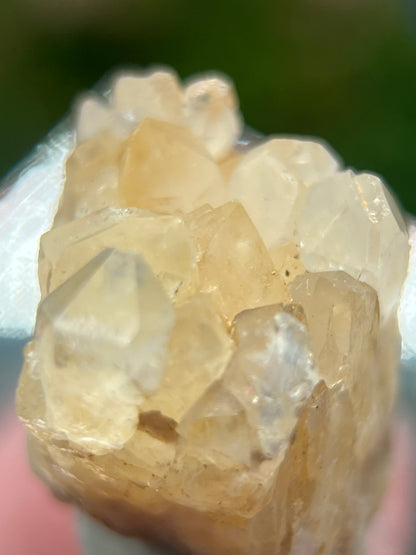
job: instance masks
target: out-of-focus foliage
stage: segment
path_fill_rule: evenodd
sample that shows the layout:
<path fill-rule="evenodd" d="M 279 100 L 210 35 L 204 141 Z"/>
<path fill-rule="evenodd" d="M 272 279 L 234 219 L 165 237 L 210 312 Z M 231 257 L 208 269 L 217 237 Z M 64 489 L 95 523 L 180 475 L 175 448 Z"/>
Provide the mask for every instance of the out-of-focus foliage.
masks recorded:
<path fill-rule="evenodd" d="M 182 77 L 209 69 L 221 70 L 234 78 L 247 124 L 263 132 L 292 133 L 323 136 L 340 152 L 346 163 L 359 169 L 375 170 L 384 175 L 408 210 L 416 212 L 414 148 L 416 144 L 416 30 L 414 10 L 402 0 L 258 0 L 252 3 L 241 0 L 47 0 L 1 0 L 0 10 L 0 174 L 4 174 L 26 153 L 69 108 L 75 93 L 92 85 L 111 68 L 129 65 L 167 64 L 175 67 Z"/>

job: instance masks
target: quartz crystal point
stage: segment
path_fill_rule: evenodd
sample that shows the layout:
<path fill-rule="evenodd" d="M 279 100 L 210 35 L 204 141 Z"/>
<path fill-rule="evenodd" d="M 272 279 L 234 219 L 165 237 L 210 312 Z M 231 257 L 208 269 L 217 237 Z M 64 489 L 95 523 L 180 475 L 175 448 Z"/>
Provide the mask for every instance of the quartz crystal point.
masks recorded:
<path fill-rule="evenodd" d="M 120 167 L 119 187 L 120 201 L 126 206 L 136 206 L 159 212 L 169 213 L 179 210 L 189 211 L 207 203 L 217 206 L 225 202 L 228 197 L 219 168 L 212 159 L 202 143 L 185 127 L 150 118 L 146 118 L 137 128 L 127 141 Z"/>
<path fill-rule="evenodd" d="M 202 139 L 209 153 L 218 160 L 227 155 L 234 145 L 241 132 L 241 120 L 237 109 L 238 104 L 233 85 L 225 78 L 214 78 L 196 79 L 186 87 L 182 112 L 182 121 L 187 124 L 193 133 Z"/>
<path fill-rule="evenodd" d="M 247 154 L 235 170 L 230 181 L 231 196 L 241 201 L 259 232 L 268 247 L 272 247 L 286 241 L 293 239 L 295 228 L 295 218 L 303 201 L 307 188 L 313 183 L 333 174 L 337 170 L 338 164 L 335 158 L 319 143 L 305 141 L 282 139 L 272 139 L 253 149 Z"/>
<path fill-rule="evenodd" d="M 39 257 L 40 302 L 33 340 L 27 347 L 17 395 L 18 412 L 27 427 L 30 459 L 35 471 L 61 499 L 71 501 L 116 531 L 162 544 L 180 552 L 207 555 L 361 554 L 366 526 L 382 495 L 387 467 L 389 422 L 394 399 L 400 342 L 396 314 L 401 288 L 407 271 L 408 237 L 397 207 L 379 177 L 343 169 L 340 161 L 322 142 L 279 136 L 249 145 L 240 140 L 241 120 L 234 88 L 228 79 L 211 75 L 194 79 L 183 88 L 174 72 L 118 74 L 104 95 L 90 94 L 81 98 L 75 112 L 76 144 L 66 163 L 66 180 L 53 228 L 41 237 Z"/>
<path fill-rule="evenodd" d="M 121 154 L 121 141 L 106 132 L 82 142 L 69 158 L 66 165 L 66 179 L 59 210 L 54 222 L 58 224 L 76 219 L 103 208 L 111 206 L 117 206 L 119 202 L 118 183 L 118 167 Z"/>
<path fill-rule="evenodd" d="M 397 310 L 397 302 L 407 270 L 408 253 L 407 242 L 405 238 L 405 224 L 388 192 L 379 178 L 369 174 L 354 174 L 351 170 L 339 172 L 335 177 L 322 180 L 309 188 L 298 222 L 298 235 L 302 250 L 302 258 L 308 271 L 321 271 L 341 268 L 353 277 L 369 284 L 377 291 L 383 319 L 388 317 L 392 312 Z"/>
<path fill-rule="evenodd" d="M 140 255 L 108 249 L 99 254 L 45 298 L 39 307 L 37 332 L 33 345 L 31 375 L 41 381 L 46 395 L 50 401 L 46 406 L 46 421 L 48 426 L 54 429 L 57 435 L 86 447 L 89 452 L 120 448 L 134 432 L 138 418 L 137 407 L 143 396 L 157 388 L 166 358 L 169 340 L 175 319 L 173 308 L 162 286 Z"/>
<path fill-rule="evenodd" d="M 85 265 L 93 257 L 106 248 L 112 248 L 142 254 L 150 265 L 169 296 L 173 299 L 185 298 L 196 292 L 198 280 L 198 270 L 195 247 L 189 230 L 179 216 L 159 216 L 144 210 L 133 208 L 124 209 L 114 208 L 107 208 L 84 218 L 80 218 L 62 225 L 43 235 L 40 244 L 39 271 L 42 297 L 47 295 Z"/>

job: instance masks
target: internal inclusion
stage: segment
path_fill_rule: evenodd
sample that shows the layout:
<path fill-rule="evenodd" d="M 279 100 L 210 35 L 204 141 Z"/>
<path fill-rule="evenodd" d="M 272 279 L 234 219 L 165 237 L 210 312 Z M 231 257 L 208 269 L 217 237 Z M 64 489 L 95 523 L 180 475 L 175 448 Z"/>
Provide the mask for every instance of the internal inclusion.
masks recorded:
<path fill-rule="evenodd" d="M 384 487 L 389 420 L 394 399 L 400 342 L 396 314 L 408 260 L 408 237 L 398 209 L 379 177 L 342 168 L 338 158 L 320 142 L 273 136 L 242 152 L 238 145 L 243 124 L 232 82 L 217 76 L 200 77 L 182 86 L 171 71 L 117 75 L 104 98 L 92 93 L 81 98 L 74 113 L 77 144 L 66 165 L 66 182 L 53 228 L 40 239 L 39 278 L 42 295 L 33 342 L 28 345 L 17 395 L 18 412 L 28 428 L 30 455 L 34 469 L 59 497 L 75 502 L 114 529 L 197 554 L 234 554 L 359 553 L 366 524 L 377 506 Z"/>

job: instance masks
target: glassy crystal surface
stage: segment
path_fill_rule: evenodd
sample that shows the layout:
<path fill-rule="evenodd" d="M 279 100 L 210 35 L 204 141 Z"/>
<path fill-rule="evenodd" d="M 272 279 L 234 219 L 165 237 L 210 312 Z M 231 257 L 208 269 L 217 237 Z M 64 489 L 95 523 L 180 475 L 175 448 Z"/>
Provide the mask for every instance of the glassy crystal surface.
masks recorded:
<path fill-rule="evenodd" d="M 182 108 L 182 120 L 191 130 L 194 134 L 202 139 L 207 149 L 214 159 L 219 160 L 227 156 L 240 136 L 242 128 L 240 116 L 238 110 L 238 100 L 232 84 L 227 78 L 213 76 L 209 78 L 195 78 L 184 90 L 184 102 Z"/>
<path fill-rule="evenodd" d="M 118 74 L 105 95 L 89 94 L 80 99 L 75 113 L 76 141 L 66 163 L 65 181 L 53 227 L 40 238 L 39 281 L 41 296 L 33 339 L 27 348 L 17 396 L 18 413 L 28 428 L 29 451 L 33 468 L 59 497 L 73 502 L 118 532 L 146 539 L 186 553 L 251 555 L 360 553 L 366 526 L 382 495 L 387 467 L 389 422 L 395 394 L 400 345 L 396 314 L 409 256 L 407 232 L 394 201 L 379 178 L 343 169 L 339 160 L 322 142 L 277 136 L 243 149 L 240 139 L 242 121 L 232 83 L 219 76 L 200 76 L 183 87 L 173 72 Z"/>
<path fill-rule="evenodd" d="M 292 240 L 295 232 L 295 218 L 303 202 L 307 188 L 314 183 L 336 172 L 338 165 L 337 160 L 320 143 L 290 139 L 272 139 L 250 151 L 235 169 L 230 180 L 230 187 L 233 198 L 240 200 L 259 231 L 267 246 L 272 247 L 286 241 Z"/>
<path fill-rule="evenodd" d="M 147 117 L 137 128 L 127 141 L 120 166 L 119 187 L 120 202 L 125 206 L 136 206 L 150 209 L 156 212 L 171 213 L 177 210 L 187 212 L 207 203 L 217 206 L 226 201 L 228 197 L 219 169 L 201 142 L 186 127 Z"/>

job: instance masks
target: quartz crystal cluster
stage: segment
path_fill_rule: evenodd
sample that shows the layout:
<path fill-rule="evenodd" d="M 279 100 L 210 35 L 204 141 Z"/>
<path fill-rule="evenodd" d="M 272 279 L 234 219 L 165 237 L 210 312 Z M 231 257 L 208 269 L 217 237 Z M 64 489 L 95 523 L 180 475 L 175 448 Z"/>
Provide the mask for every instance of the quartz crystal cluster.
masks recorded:
<path fill-rule="evenodd" d="M 400 343 L 396 318 L 399 295 L 407 271 L 408 243 L 405 227 L 395 204 L 379 177 L 343 169 L 338 158 L 319 141 L 274 137 L 248 144 L 241 139 L 242 123 L 233 86 L 224 76 L 201 77 L 183 86 L 172 72 L 118 74 L 104 95 L 89 94 L 80 100 L 75 110 L 76 147 L 67 161 L 65 185 L 53 228 L 40 239 L 39 278 L 42 296 L 33 340 L 27 347 L 17 397 L 18 412 L 28 428 L 30 458 L 35 471 L 61 499 L 72 501 L 115 530 L 161 543 L 181 552 L 204 555 L 359 554 L 367 523 L 381 496 L 386 472 L 389 421 L 393 402 Z"/>

